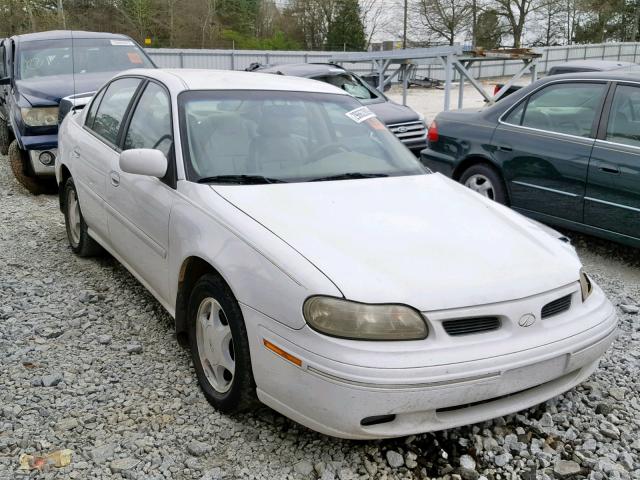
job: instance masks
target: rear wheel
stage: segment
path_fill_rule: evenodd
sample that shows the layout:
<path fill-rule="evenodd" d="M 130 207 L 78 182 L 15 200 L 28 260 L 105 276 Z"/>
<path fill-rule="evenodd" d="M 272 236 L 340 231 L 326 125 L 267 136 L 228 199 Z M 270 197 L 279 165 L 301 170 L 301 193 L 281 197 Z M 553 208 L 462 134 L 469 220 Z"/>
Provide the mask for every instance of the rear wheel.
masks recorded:
<path fill-rule="evenodd" d="M 73 252 L 80 257 L 94 256 L 102 252 L 102 248 L 94 239 L 89 236 L 87 226 L 81 211 L 73 178 L 68 178 L 64 186 L 63 199 L 63 210 L 67 235 L 69 244 Z"/>
<path fill-rule="evenodd" d="M 55 193 L 55 182 L 53 178 L 44 178 L 35 176 L 29 173 L 29 164 L 28 153 L 20 148 L 16 139 L 10 144 L 8 152 L 10 167 L 17 181 L 31 193 L 36 195 L 46 193 Z"/>
<path fill-rule="evenodd" d="M 227 285 L 216 275 L 206 274 L 197 281 L 190 296 L 188 311 L 190 345 L 195 369 L 201 387 L 208 401 L 217 409 L 224 413 L 235 413 L 251 409 L 258 404 L 255 392 L 255 384 L 252 373 L 249 345 L 246 329 L 240 308 Z"/>
<path fill-rule="evenodd" d="M 5 120 L 0 119 L 0 155 L 7 155 L 11 141 L 11 133 Z"/>
<path fill-rule="evenodd" d="M 506 191 L 502 177 L 493 167 L 485 164 L 476 164 L 466 169 L 460 177 L 460 183 L 485 197 L 503 204 L 507 204 L 507 198 Z"/>

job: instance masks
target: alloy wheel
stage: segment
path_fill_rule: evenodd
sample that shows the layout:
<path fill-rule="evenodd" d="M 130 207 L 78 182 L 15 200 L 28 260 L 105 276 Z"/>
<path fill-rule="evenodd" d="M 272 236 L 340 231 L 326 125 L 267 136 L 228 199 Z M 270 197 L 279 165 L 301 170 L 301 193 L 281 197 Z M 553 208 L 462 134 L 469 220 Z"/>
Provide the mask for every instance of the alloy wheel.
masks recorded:
<path fill-rule="evenodd" d="M 70 189 L 67 196 L 67 211 L 69 227 L 69 233 L 71 242 L 74 247 L 78 246 L 80 242 L 81 232 L 81 217 L 78 199 L 74 189 Z"/>

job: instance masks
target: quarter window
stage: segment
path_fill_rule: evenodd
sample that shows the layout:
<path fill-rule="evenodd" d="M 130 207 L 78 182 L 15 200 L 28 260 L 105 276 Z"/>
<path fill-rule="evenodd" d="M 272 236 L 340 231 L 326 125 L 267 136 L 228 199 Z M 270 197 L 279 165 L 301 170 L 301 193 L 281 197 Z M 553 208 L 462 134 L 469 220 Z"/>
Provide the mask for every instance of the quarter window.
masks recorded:
<path fill-rule="evenodd" d="M 124 78 L 112 82 L 107 88 L 99 105 L 91 128 L 97 134 L 113 145 L 117 145 L 117 139 L 123 117 L 132 98 L 141 80 L 134 78 Z"/>
<path fill-rule="evenodd" d="M 640 146 L 640 88 L 623 85 L 616 86 L 616 88 L 607 125 L 606 140 L 613 142 L 635 146 Z"/>
<path fill-rule="evenodd" d="M 524 112 L 521 125 L 532 128 L 554 132 L 585 137 L 590 137 L 593 123 L 601 102 L 605 89 L 605 84 L 585 83 L 564 83 L 549 86 L 531 96 L 528 101 Z"/>
<path fill-rule="evenodd" d="M 158 85 L 154 83 L 149 83 L 139 101 L 130 123 L 125 139 L 124 149 L 143 148 L 158 149 L 168 156 L 172 143 L 170 107 L 169 99 L 165 91 Z"/>
<path fill-rule="evenodd" d="M 92 128 L 96 113 L 106 89 L 103 89 L 95 96 L 91 104 L 85 120 L 85 124 L 88 128 Z"/>

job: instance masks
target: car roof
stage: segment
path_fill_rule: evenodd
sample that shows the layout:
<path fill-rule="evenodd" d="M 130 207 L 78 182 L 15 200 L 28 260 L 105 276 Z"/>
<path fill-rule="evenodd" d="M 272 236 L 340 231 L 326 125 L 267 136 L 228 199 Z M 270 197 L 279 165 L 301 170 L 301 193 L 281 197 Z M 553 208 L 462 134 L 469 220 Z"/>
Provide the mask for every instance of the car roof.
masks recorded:
<path fill-rule="evenodd" d="M 130 37 L 122 34 L 118 34 L 103 32 L 64 30 L 52 30 L 54 31 L 49 31 L 17 35 L 11 38 L 21 41 L 48 40 L 79 38 L 99 38 L 122 39 L 130 39 Z"/>
<path fill-rule="evenodd" d="M 563 74 L 548 76 L 541 79 L 541 83 L 569 79 L 589 80 L 622 81 L 631 81 L 636 82 L 640 81 L 640 69 L 636 69 L 634 64 L 631 68 L 621 68 L 616 70 L 600 71 L 591 71 L 575 72 Z"/>
<path fill-rule="evenodd" d="M 638 66 L 636 64 L 631 62 L 596 60 L 576 60 L 555 65 L 551 68 L 559 69 L 557 68 L 583 68 L 598 71 L 603 71 L 614 70 L 626 67 Z"/>
<path fill-rule="evenodd" d="M 282 76 L 265 73 L 225 70 L 197 69 L 136 69 L 123 72 L 117 76 L 132 75 L 140 75 L 159 80 L 168 85 L 175 83 L 176 78 L 181 81 L 182 88 L 176 90 L 263 90 L 337 94 L 349 96 L 345 91 L 332 85 L 314 80 L 292 76 Z"/>
<path fill-rule="evenodd" d="M 339 73 L 345 71 L 345 69 L 338 65 L 323 63 L 299 63 L 295 64 L 290 64 L 274 65 L 258 69 L 256 72 L 265 73 L 280 73 L 284 75 L 288 75 L 302 77 L 310 77 L 319 75 L 323 75 Z"/>

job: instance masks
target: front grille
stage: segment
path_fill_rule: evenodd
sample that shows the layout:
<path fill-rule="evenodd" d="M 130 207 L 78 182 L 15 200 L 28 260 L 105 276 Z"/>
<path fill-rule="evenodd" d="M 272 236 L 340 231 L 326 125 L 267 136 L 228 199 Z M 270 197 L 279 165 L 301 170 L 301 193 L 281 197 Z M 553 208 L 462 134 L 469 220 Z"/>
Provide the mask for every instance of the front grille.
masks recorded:
<path fill-rule="evenodd" d="M 443 321 L 443 326 L 446 332 L 452 336 L 456 336 L 480 333 L 496 330 L 500 328 L 500 320 L 496 317 L 479 317 L 477 318 L 472 318 L 449 320 Z"/>
<path fill-rule="evenodd" d="M 571 305 L 571 294 L 566 296 L 558 299 L 551 302 L 547 304 L 542 308 L 541 315 L 542 319 L 557 315 L 568 310 Z"/>
<path fill-rule="evenodd" d="M 409 122 L 387 125 L 388 129 L 399 139 L 403 142 L 413 142 L 426 139 L 426 127 L 423 121 L 412 121 L 414 122 Z"/>

